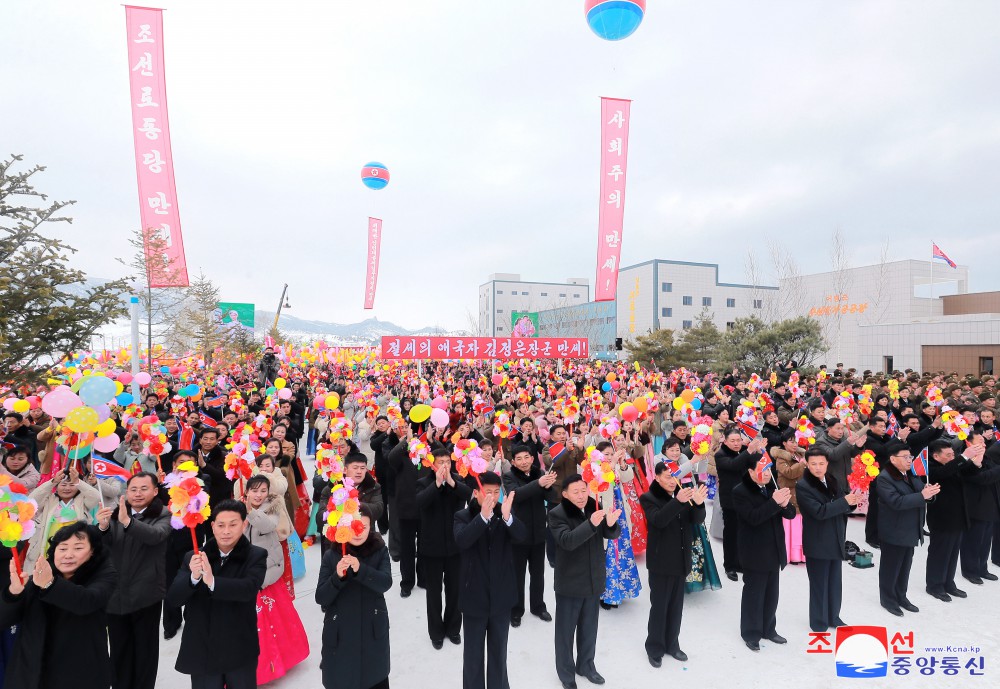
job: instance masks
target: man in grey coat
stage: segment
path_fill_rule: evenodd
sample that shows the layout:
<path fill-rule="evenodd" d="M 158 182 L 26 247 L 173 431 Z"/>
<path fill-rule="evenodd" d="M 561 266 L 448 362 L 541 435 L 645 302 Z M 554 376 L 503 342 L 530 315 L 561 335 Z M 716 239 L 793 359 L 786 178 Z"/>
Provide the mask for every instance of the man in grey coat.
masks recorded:
<path fill-rule="evenodd" d="M 584 675 L 592 684 L 604 684 L 605 680 L 597 671 L 594 663 L 598 628 L 599 600 L 606 586 L 604 539 L 617 539 L 622 529 L 619 519 L 622 510 L 614 509 L 606 512 L 591 498 L 587 484 L 580 474 L 571 474 L 562 484 L 562 503 L 548 513 L 549 526 L 556 545 L 554 578 L 556 601 L 555 626 L 555 651 L 557 672 L 564 689 L 576 689 L 575 674 Z M 578 654 L 574 663 L 573 650 L 575 636 Z"/>
<path fill-rule="evenodd" d="M 153 689 L 156 683 L 159 646 L 158 634 L 162 604 L 166 591 L 165 571 L 168 540 L 171 534 L 170 513 L 158 498 L 158 483 L 156 475 L 140 471 L 129 479 L 125 496 L 121 497 L 117 506 L 104 507 L 97 512 L 97 522 L 118 574 L 118 584 L 107 606 L 111 660 L 115 668 L 114 687 L 129 687 L 135 689 Z"/>
<path fill-rule="evenodd" d="M 864 434 L 852 435 L 844 423 L 834 416 L 825 421 L 825 427 L 817 433 L 815 447 L 825 449 L 828 457 L 828 465 L 827 474 L 833 476 L 839 486 L 844 490 L 848 485 L 847 478 L 851 471 L 854 456 L 862 452 L 859 443 L 863 444 Z"/>

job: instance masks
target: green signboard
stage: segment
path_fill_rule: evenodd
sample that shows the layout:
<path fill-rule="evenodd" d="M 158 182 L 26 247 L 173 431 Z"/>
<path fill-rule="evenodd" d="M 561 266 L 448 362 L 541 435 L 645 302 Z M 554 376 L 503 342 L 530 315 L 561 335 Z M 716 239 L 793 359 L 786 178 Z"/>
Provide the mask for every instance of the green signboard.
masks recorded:
<path fill-rule="evenodd" d="M 516 338 L 535 338 L 539 336 L 539 321 L 537 312 L 526 312 L 512 311 L 511 316 L 511 337 Z"/>
<path fill-rule="evenodd" d="M 253 329 L 255 325 L 254 309 L 255 305 L 250 303 L 218 302 L 218 307 L 221 312 L 222 317 L 221 322 L 224 324 L 229 323 L 234 320 L 238 321 L 242 326 L 249 329 Z"/>

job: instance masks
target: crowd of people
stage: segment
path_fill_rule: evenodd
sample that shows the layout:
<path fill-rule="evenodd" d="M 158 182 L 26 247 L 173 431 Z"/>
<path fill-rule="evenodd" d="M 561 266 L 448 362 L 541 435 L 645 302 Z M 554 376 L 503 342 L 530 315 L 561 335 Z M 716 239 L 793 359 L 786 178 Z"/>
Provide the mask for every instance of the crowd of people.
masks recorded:
<path fill-rule="evenodd" d="M 976 587 L 997 579 L 987 564 L 1000 565 L 1000 446 L 996 442 L 997 379 L 913 372 L 800 371 L 794 362 L 783 362 L 770 371 L 714 374 L 615 363 L 542 361 L 411 364 L 379 361 L 375 351 L 300 356 L 291 348 L 267 350 L 261 360 L 156 368 L 140 400 L 124 400 L 108 409 L 121 442 L 112 452 L 80 451 L 80 440 L 41 404 L 54 385 L 11 392 L 30 403 L 25 414 L 6 404 L 0 485 L 15 486 L 37 504 L 29 537 L 2 553 L 0 611 L 5 687 L 156 687 L 160 639 L 182 635 L 175 668 L 197 689 L 243 689 L 279 679 L 321 645 L 321 682 L 326 689 L 388 687 L 391 657 L 388 594 L 395 580 L 402 598 L 424 591 L 430 648 L 462 644 L 465 689 L 507 689 L 507 636 L 528 614 L 552 626 L 554 669 L 563 687 L 575 688 L 578 676 L 601 685 L 596 643 L 600 616 L 639 597 L 645 568 L 649 610 L 644 651 L 655 669 L 668 657 L 688 661 L 680 642 L 685 597 L 743 579 L 739 634 L 748 650 L 759 652 L 761 640 L 783 645 L 776 621 L 782 569 L 803 563 L 809 582 L 809 627 L 817 633 L 841 626 L 842 568 L 861 549 L 846 540 L 848 519 L 864 518 L 866 545 L 878 551 L 880 605 L 893 616 L 919 612 L 908 596 L 914 549 L 929 539 L 924 589 L 942 603 L 970 595 L 958 587 L 958 575 Z M 314 597 L 324 616 L 322 639 L 308 639 L 295 605 L 295 584 L 305 573 L 304 546 L 323 551 Z M 180 524 L 172 512 L 178 484 L 205 491 L 210 518 L 203 524 Z M 69 385 L 88 375 L 117 375 L 114 362 L 91 356 L 56 370 Z M 231 459 L 238 438 L 248 438 L 255 457 L 247 475 Z M 144 419 L 163 424 L 167 442 L 153 449 L 140 430 Z M 332 515 L 347 498 L 355 526 L 343 535 Z M 326 469 L 338 465 L 338 485 Z M 544 600 L 554 590 L 554 611 Z"/>

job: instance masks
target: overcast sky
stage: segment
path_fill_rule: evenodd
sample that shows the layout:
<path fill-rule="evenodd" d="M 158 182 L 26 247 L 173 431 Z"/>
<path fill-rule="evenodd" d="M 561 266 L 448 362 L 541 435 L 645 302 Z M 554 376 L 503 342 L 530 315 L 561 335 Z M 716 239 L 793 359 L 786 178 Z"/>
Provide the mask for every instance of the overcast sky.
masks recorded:
<path fill-rule="evenodd" d="M 1000 3 L 989 1 L 651 0 L 640 30 L 621 43 L 602 42 L 586 26 L 582 0 L 282 2 L 165 1 L 166 75 L 179 208 L 190 271 L 202 270 L 222 287 L 222 298 L 274 310 L 284 281 L 296 316 L 345 323 L 371 315 L 409 327 L 465 328 L 467 310 L 477 312 L 477 288 L 491 272 L 519 272 L 527 279 L 556 281 L 595 273 L 599 167 L 599 96 L 633 98 L 622 264 L 657 258 L 718 263 L 722 281 L 743 281 L 746 252 L 756 246 L 765 262 L 769 240 L 795 250 L 803 273 L 829 270 L 829 235 L 838 228 L 845 232 L 854 266 L 876 262 L 880 244 L 890 238 L 890 259 L 929 258 L 932 238 L 957 262 L 971 266 L 971 291 L 1000 289 L 996 260 L 1000 223 Z M 115 259 L 139 221 L 128 83 L 124 8 L 116 1 L 5 2 L 0 27 L 4 101 L 0 116 L 0 154 L 17 153 L 48 167 L 36 185 L 56 199 L 76 199 L 73 225 L 58 228 L 79 251 L 77 261 L 91 276 L 120 276 Z M 382 267 L 374 311 L 362 310 L 368 215 L 384 218 Z M 388 165 L 392 181 L 385 191 L 369 191 L 359 180 L 361 166 L 372 159 Z"/>

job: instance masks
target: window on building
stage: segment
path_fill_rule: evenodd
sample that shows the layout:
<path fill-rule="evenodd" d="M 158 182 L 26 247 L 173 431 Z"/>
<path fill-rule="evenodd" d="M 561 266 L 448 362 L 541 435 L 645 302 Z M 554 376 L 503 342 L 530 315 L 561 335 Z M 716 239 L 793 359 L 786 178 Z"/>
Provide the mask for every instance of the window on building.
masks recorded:
<path fill-rule="evenodd" d="M 559 293 L 559 297 L 564 298 L 567 296 L 565 293 L 561 293 L 560 295 Z"/>
<path fill-rule="evenodd" d="M 578 294 L 574 294 L 573 296 L 574 298 L 578 298 L 581 296 Z"/>
<path fill-rule="evenodd" d="M 702 306 L 711 306 L 712 304 L 712 298 L 710 297 L 703 297 L 702 300 Z"/>
<path fill-rule="evenodd" d="M 497 326 L 497 332 L 503 332 L 504 329 L 503 326 Z"/>
<path fill-rule="evenodd" d="M 727 330 L 731 330 L 735 327 L 735 323 L 731 321 L 729 322 L 727 322 L 726 325 Z"/>
<path fill-rule="evenodd" d="M 497 290 L 496 293 L 498 294 L 502 294 L 505 293 L 501 290 Z"/>
<path fill-rule="evenodd" d="M 693 324 L 691 320 L 683 320 L 682 323 L 682 328 L 685 329 L 691 329 Z"/>
<path fill-rule="evenodd" d="M 504 310 L 502 309 L 497 309 L 497 313 L 500 314 L 504 313 Z"/>
<path fill-rule="evenodd" d="M 736 304 L 736 302 L 735 298 L 727 298 L 726 303 L 727 308 L 735 308 Z"/>
<path fill-rule="evenodd" d="M 762 300 L 760 299 L 756 299 L 754 300 L 753 301 L 753 308 L 756 309 L 762 309 Z"/>
<path fill-rule="evenodd" d="M 682 304 L 685 306 L 689 306 L 693 305 L 693 297 L 691 296 L 683 296 L 682 299 Z"/>
<path fill-rule="evenodd" d="M 994 364 L 993 357 L 979 357 L 979 369 L 981 374 L 993 374 L 994 370 Z"/>
<path fill-rule="evenodd" d="M 661 317 L 663 317 L 667 318 L 672 317 L 672 308 L 668 307 L 662 307 L 661 310 Z"/>
<path fill-rule="evenodd" d="M 549 294 L 545 292 L 541 292 L 540 295 L 540 296 L 545 297 L 549 296 L 547 295 Z"/>
<path fill-rule="evenodd" d="M 664 292 L 672 292 L 672 283 L 670 282 L 663 282 L 661 285 L 661 291 Z"/>

